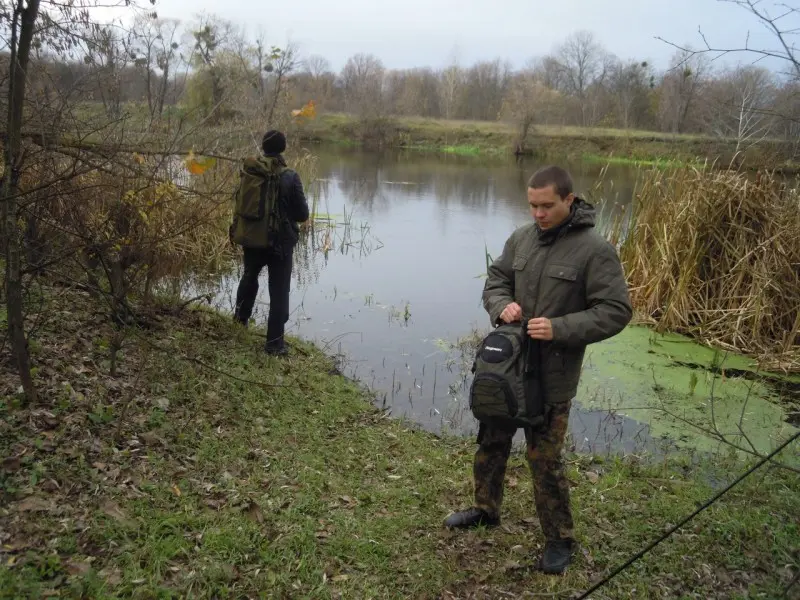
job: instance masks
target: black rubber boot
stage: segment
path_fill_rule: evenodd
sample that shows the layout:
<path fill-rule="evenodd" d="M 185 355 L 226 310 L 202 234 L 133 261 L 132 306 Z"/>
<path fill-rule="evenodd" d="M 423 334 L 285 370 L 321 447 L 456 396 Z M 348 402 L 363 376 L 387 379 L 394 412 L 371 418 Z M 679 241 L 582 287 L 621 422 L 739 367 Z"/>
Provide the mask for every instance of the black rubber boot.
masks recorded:
<path fill-rule="evenodd" d="M 540 561 L 540 567 L 543 572 L 550 574 L 562 574 L 570 564 L 577 547 L 576 541 L 569 539 L 553 540 L 546 542 L 544 551 Z"/>
<path fill-rule="evenodd" d="M 444 525 L 449 528 L 465 528 L 476 527 L 482 525 L 493 527 L 500 524 L 500 518 L 497 516 L 493 516 L 482 509 L 475 507 L 457 512 L 451 515 L 444 521 Z"/>
<path fill-rule="evenodd" d="M 268 355 L 282 357 L 288 356 L 289 352 L 288 348 L 284 342 L 281 339 L 279 343 L 266 344 L 265 350 Z"/>

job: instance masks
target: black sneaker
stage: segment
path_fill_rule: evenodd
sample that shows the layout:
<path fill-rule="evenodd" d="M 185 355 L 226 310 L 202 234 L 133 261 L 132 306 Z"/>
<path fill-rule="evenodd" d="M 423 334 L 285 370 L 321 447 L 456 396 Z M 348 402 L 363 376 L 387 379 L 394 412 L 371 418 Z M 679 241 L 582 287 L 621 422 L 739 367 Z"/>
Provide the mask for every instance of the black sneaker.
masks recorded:
<path fill-rule="evenodd" d="M 468 528 L 483 525 L 491 527 L 497 526 L 501 523 L 499 516 L 493 516 L 482 509 L 475 507 L 457 512 L 451 515 L 444 521 L 444 525 L 449 528 Z"/>
<path fill-rule="evenodd" d="M 577 545 L 573 539 L 562 539 L 547 541 L 540 562 L 540 567 L 543 572 L 550 574 L 562 574 L 568 567 L 576 550 Z"/>

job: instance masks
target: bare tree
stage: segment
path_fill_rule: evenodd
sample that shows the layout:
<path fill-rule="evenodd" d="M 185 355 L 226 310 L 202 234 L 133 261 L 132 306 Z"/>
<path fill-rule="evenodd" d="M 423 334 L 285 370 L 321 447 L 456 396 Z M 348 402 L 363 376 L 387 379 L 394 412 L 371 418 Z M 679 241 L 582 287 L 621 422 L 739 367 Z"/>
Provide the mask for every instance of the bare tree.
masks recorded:
<path fill-rule="evenodd" d="M 467 118 L 486 120 L 494 120 L 498 118 L 506 92 L 511 79 L 511 67 L 509 63 L 498 58 L 492 61 L 480 61 L 467 70 L 465 78 L 465 84 L 462 88 L 462 95 L 466 98 L 463 104 Z"/>
<path fill-rule="evenodd" d="M 736 155 L 761 142 L 769 134 L 773 120 L 769 113 L 775 98 L 775 89 L 770 72 L 762 68 L 750 66 L 738 68 L 718 79 L 710 88 L 707 103 L 710 114 L 710 127 L 717 136 L 736 139 Z"/>
<path fill-rule="evenodd" d="M 530 130 L 535 123 L 547 122 L 553 119 L 562 104 L 560 94 L 542 84 L 537 78 L 533 70 L 527 70 L 515 76 L 506 95 L 501 113 L 502 118 L 516 125 L 517 131 L 517 138 L 515 142 L 515 154 L 523 154 L 527 152 L 527 138 Z"/>
<path fill-rule="evenodd" d="M 412 115 L 428 117 L 440 117 L 439 99 L 439 79 L 430 68 L 423 69 L 397 70 L 389 72 L 386 78 L 387 96 L 394 114 L 403 115 Z"/>
<path fill-rule="evenodd" d="M 610 91 L 613 95 L 616 107 L 618 125 L 624 128 L 641 126 L 646 119 L 649 111 L 649 94 L 654 85 L 654 80 L 649 71 L 649 66 L 647 62 L 631 61 L 627 63 L 616 62 L 611 69 L 608 82 Z"/>
<path fill-rule="evenodd" d="M 790 158 L 795 159 L 800 158 L 800 81 L 792 81 L 786 83 L 776 91 L 774 106 L 774 111 L 779 117 L 775 119 L 775 134 L 791 144 L 791 151 Z"/>
<path fill-rule="evenodd" d="M 708 61 L 701 55 L 695 55 L 689 56 L 686 51 L 680 51 L 673 57 L 670 69 L 664 74 L 659 89 L 659 118 L 661 129 L 675 133 L 687 131 L 691 112 L 696 106 L 698 98 L 707 79 L 708 67 Z"/>
<path fill-rule="evenodd" d="M 311 55 L 303 60 L 304 77 L 308 82 L 308 100 L 312 100 L 321 107 L 325 107 L 333 94 L 335 82 L 335 76 L 331 69 L 330 63 L 325 57 L 318 55 Z"/>
<path fill-rule="evenodd" d="M 270 126 L 273 122 L 276 107 L 282 94 L 285 90 L 286 78 L 298 67 L 297 51 L 295 46 L 290 43 L 283 49 L 273 46 L 268 56 L 269 62 L 262 66 L 262 60 L 263 46 L 259 40 L 258 48 L 259 64 L 259 73 L 265 72 L 272 74 L 272 82 L 271 99 L 267 117 L 267 125 Z"/>
<path fill-rule="evenodd" d="M 560 67 L 560 81 L 566 92 L 576 97 L 580 103 L 581 117 L 581 124 L 585 126 L 590 125 L 589 89 L 605 78 L 608 65 L 607 53 L 596 40 L 593 33 L 586 31 L 580 31 L 568 39 L 558 50 L 557 57 Z"/>
<path fill-rule="evenodd" d="M 122 96 L 122 87 L 121 83 L 122 73 L 132 61 L 131 57 L 132 33 L 124 30 L 115 24 L 105 25 L 94 23 L 89 23 L 83 28 L 83 32 L 79 39 L 79 43 L 83 46 L 83 62 L 91 68 L 91 72 L 96 81 L 96 89 L 108 116 L 117 119 L 120 115 Z"/>
<path fill-rule="evenodd" d="M 25 5 L 21 0 L 8 5 L 3 1 L 3 11 L 10 17 L 7 43 L 10 53 L 7 98 L 6 134 L 4 157 L 4 167 L 0 200 L 2 204 L 0 214 L 6 264 L 6 297 L 9 335 L 27 403 L 36 403 L 37 395 L 30 370 L 30 361 L 25 334 L 22 302 L 21 235 L 18 223 L 18 206 L 19 178 L 23 159 L 21 138 L 30 52 L 40 6 L 39 0 L 31 0 Z"/>
<path fill-rule="evenodd" d="M 784 2 L 772 2 L 768 5 L 762 0 L 717 0 L 735 5 L 749 12 L 773 36 L 776 47 L 752 47 L 748 34 L 742 46 L 721 48 L 713 45 L 701 31 L 704 47 L 696 50 L 684 47 L 661 38 L 657 38 L 685 52 L 687 61 L 698 54 L 711 54 L 718 58 L 727 54 L 743 53 L 755 55 L 758 61 L 770 58 L 778 60 L 788 67 L 788 75 L 795 79 L 800 79 L 800 56 L 793 38 L 800 33 L 800 8 Z"/>
<path fill-rule="evenodd" d="M 220 109 L 224 99 L 224 85 L 223 81 L 224 69 L 219 63 L 219 53 L 227 48 L 233 27 L 231 23 L 205 15 L 199 15 L 195 24 L 191 31 L 192 43 L 191 63 L 195 70 L 192 80 L 195 90 L 196 99 L 193 103 L 203 110 L 205 116 L 212 122 L 218 122 L 221 116 Z"/>
<path fill-rule="evenodd" d="M 361 53 L 349 58 L 341 74 L 342 84 L 347 105 L 357 114 L 363 117 L 378 117 L 383 113 L 383 91 L 384 69 L 382 62 L 375 56 Z"/>
<path fill-rule="evenodd" d="M 460 66 L 454 61 L 439 74 L 439 89 L 440 103 L 444 116 L 447 120 L 454 118 L 456 112 L 461 90 L 464 83 L 464 73 Z"/>
<path fill-rule="evenodd" d="M 178 55 L 179 45 L 177 40 L 180 23 L 177 19 L 163 19 L 155 18 L 151 15 L 140 15 L 134 23 L 134 44 L 133 51 L 136 56 L 135 63 L 143 75 L 145 83 L 148 108 L 151 121 L 162 115 L 169 85 L 169 80 Z"/>

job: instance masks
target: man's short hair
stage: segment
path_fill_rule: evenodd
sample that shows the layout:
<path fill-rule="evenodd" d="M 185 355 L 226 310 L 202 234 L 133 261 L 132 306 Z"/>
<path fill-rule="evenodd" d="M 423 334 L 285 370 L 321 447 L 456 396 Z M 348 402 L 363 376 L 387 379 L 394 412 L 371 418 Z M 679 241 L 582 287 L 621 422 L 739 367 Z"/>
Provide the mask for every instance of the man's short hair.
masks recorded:
<path fill-rule="evenodd" d="M 536 171 L 529 180 L 528 187 L 534 189 L 542 189 L 550 186 L 554 186 L 556 193 L 563 199 L 573 192 L 573 182 L 569 173 L 563 168 L 556 166 L 546 166 Z"/>

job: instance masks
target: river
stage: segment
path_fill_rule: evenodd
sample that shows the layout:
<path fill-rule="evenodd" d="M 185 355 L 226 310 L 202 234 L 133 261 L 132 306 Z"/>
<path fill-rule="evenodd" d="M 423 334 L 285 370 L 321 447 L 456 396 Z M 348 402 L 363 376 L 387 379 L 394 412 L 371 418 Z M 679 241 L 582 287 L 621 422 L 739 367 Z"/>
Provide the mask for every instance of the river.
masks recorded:
<path fill-rule="evenodd" d="M 309 192 L 316 190 L 316 230 L 297 250 L 288 333 L 313 341 L 338 357 L 344 373 L 364 383 L 374 393 L 376 406 L 431 431 L 473 435 L 478 427 L 466 403 L 473 348 L 468 343 L 490 327 L 481 300 L 487 254 L 497 256 L 511 231 L 530 220 L 525 192 L 527 178 L 541 165 L 535 161 L 398 151 L 371 152 L 347 148 L 311 147 L 317 158 L 318 182 L 305 182 Z M 720 356 L 679 336 L 657 336 L 645 327 L 631 325 L 613 339 L 588 347 L 580 390 L 572 408 L 570 446 L 579 452 L 665 452 L 681 444 L 705 451 L 718 447 L 718 440 L 699 429 L 715 429 L 744 444 L 740 423 L 750 443 L 765 451 L 794 429 L 775 400 L 775 388 L 746 378 L 715 376 L 705 369 L 714 361 L 745 371 L 753 367 L 740 356 Z M 573 176 L 577 194 L 596 202 L 601 230 L 630 204 L 635 184 L 635 168 L 612 166 L 605 174 L 603 187 L 591 192 L 601 172 L 601 164 L 565 164 Z M 219 307 L 231 311 L 239 272 L 224 278 Z M 259 327 L 265 326 L 268 298 L 264 273 L 254 316 Z"/>

